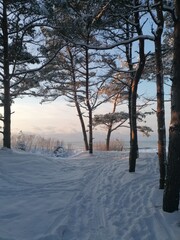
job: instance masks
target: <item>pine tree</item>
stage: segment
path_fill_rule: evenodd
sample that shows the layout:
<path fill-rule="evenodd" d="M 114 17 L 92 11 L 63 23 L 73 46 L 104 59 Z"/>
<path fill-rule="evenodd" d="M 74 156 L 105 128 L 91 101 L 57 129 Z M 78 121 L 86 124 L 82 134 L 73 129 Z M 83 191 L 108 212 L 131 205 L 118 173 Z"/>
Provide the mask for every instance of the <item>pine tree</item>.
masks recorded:
<path fill-rule="evenodd" d="M 103 58 L 104 53 L 90 49 L 89 45 L 100 45 L 102 44 L 100 31 L 104 31 L 106 24 L 111 22 L 107 16 L 107 12 L 110 6 L 110 3 L 104 0 L 100 1 L 90 0 L 92 1 L 66 1 L 66 3 L 58 3 L 58 1 L 53 1 L 54 5 L 51 9 L 47 0 L 47 5 L 52 13 L 49 19 L 52 25 L 52 31 L 48 29 L 43 28 L 47 41 L 46 45 L 51 47 L 50 51 L 52 52 L 59 48 L 62 43 L 68 46 L 68 54 L 62 51 L 56 56 L 60 59 L 62 55 L 65 62 L 69 56 L 73 57 L 72 50 L 78 52 L 78 56 L 74 56 L 73 65 L 71 61 L 68 69 L 62 70 L 63 65 L 62 61 L 56 61 L 56 69 L 58 72 L 59 80 L 55 80 L 58 85 L 60 90 L 58 94 L 56 90 L 54 90 L 56 97 L 63 94 L 73 101 L 74 101 L 80 120 L 84 136 L 86 149 L 87 149 L 87 144 L 86 135 L 88 131 L 88 144 L 89 152 L 93 153 L 93 112 L 100 103 L 98 99 L 99 92 L 104 83 L 103 74 L 99 71 L 104 67 Z M 83 117 L 84 115 L 88 116 L 88 130 L 85 129 Z M 62 75 L 62 72 L 66 72 L 66 80 L 68 77 L 68 83 Z M 50 66 L 48 68 L 52 74 L 54 67 L 50 70 Z M 51 89 L 48 85 L 47 91 Z M 75 76 L 71 76 L 73 72 Z M 53 96 L 50 92 L 49 95 Z M 51 38 L 53 35 L 53 41 Z"/>
<path fill-rule="evenodd" d="M 38 4 L 34 1 L 10 1 L 4 0 L 0 2 L 0 6 L 1 10 L 0 15 L 0 20 L 1 26 L 0 33 L 0 66 L 1 70 L 0 79 L 1 96 L 0 97 L 1 101 L 1 105 L 4 109 L 4 113 L 1 119 L 3 123 L 3 146 L 11 149 L 11 105 L 15 97 L 16 97 L 26 89 L 33 85 L 32 79 L 30 83 L 30 74 L 28 77 L 28 66 L 39 62 L 36 51 L 32 55 L 32 44 L 34 43 L 36 36 L 36 26 L 38 21 L 38 25 L 42 19 L 38 10 Z"/>

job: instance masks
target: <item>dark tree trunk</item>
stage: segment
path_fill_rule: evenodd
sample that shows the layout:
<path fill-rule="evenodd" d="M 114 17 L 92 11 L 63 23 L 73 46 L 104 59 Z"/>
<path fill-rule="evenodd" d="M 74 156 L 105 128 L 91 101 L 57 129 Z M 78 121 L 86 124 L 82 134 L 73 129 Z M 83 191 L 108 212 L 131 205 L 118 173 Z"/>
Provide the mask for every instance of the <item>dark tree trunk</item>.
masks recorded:
<path fill-rule="evenodd" d="M 86 151 L 90 150 L 89 149 L 87 134 L 85 124 L 83 119 L 81 110 L 77 101 L 74 103 L 76 104 L 76 108 L 78 113 L 78 115 L 80 122 L 83 135 L 84 145 Z"/>
<path fill-rule="evenodd" d="M 92 154 L 93 152 L 93 125 L 92 108 L 90 103 L 89 88 L 89 54 L 87 46 L 85 49 L 86 59 L 86 101 L 88 112 L 88 120 L 89 122 L 88 126 L 89 132 L 89 153 Z M 87 43 L 88 45 L 88 40 Z"/>
<path fill-rule="evenodd" d="M 93 109 L 89 108 L 89 153 L 92 154 L 93 152 L 93 123 L 92 110 Z"/>
<path fill-rule="evenodd" d="M 110 126 L 107 133 L 106 144 L 106 150 L 109 151 L 110 149 L 110 141 L 112 129 L 112 125 L 111 128 Z"/>
<path fill-rule="evenodd" d="M 137 127 L 137 115 L 136 110 L 137 92 L 137 88 L 138 82 L 136 82 L 136 79 L 133 79 L 131 88 L 130 101 L 129 105 L 130 107 L 130 145 L 129 162 L 129 172 L 135 172 L 136 162 L 137 157 L 138 159 L 138 144 Z"/>
<path fill-rule="evenodd" d="M 129 172 L 135 172 L 136 160 L 138 156 L 138 146 L 137 131 L 136 112 L 136 105 L 137 93 L 137 89 L 135 75 L 134 73 L 131 73 L 130 80 L 129 92 L 128 107 L 129 115 L 130 135 L 130 143 L 129 162 Z M 128 64 L 129 70 L 131 71 L 133 70 L 132 55 L 132 43 L 131 43 L 127 46 L 126 47 L 126 56 Z M 129 28 L 129 23 L 127 23 L 126 26 L 127 34 L 127 38 L 130 38 L 130 33 L 131 34 L 132 34 Z M 133 113 L 135 117 L 133 119 Z M 131 36 L 132 38 L 133 36 L 133 35 Z"/>
<path fill-rule="evenodd" d="M 171 123 L 169 129 L 169 140 L 168 159 L 167 174 L 165 187 L 163 199 L 163 210 L 167 212 L 173 212 L 178 210 L 179 202 L 180 180 L 180 1 L 176 0 L 175 3 L 175 7 L 177 19 L 174 25 L 174 49 L 173 72 L 172 84 L 171 99 Z"/>
<path fill-rule="evenodd" d="M 9 81 L 4 80 L 4 127 L 3 136 L 4 134 L 3 142 L 3 146 L 7 148 L 11 148 L 11 101 L 9 89 Z"/>
<path fill-rule="evenodd" d="M 138 144 L 137 125 L 137 112 L 136 107 L 137 95 L 138 85 L 142 74 L 144 69 L 146 57 L 145 58 L 144 47 L 144 39 L 140 39 L 139 42 L 139 62 L 138 67 L 131 81 L 130 100 L 129 106 L 130 108 L 130 135 L 130 145 L 129 164 L 129 172 L 135 172 L 136 162 L 137 157 L 138 159 Z M 135 10 L 134 16 L 135 22 L 135 26 L 138 36 L 143 35 L 142 29 L 140 25 L 140 19 L 139 12 Z M 134 0 L 134 3 L 135 7 L 139 6 L 139 0 Z"/>
<path fill-rule="evenodd" d="M 165 180 L 166 168 L 165 170 L 166 156 L 166 136 L 165 117 L 164 96 L 164 88 L 163 71 L 162 54 L 161 41 L 162 31 L 163 33 L 164 19 L 162 9 L 162 1 L 160 4 L 159 0 L 154 0 L 157 5 L 156 9 L 157 13 L 158 24 L 156 33 L 155 42 L 155 49 L 156 69 L 156 75 L 157 95 L 157 116 L 158 136 L 158 148 L 159 168 L 160 174 L 159 187 L 160 189 L 164 189 Z"/>
<path fill-rule="evenodd" d="M 85 150 L 88 151 L 89 147 L 88 142 L 87 133 L 84 121 L 83 116 L 80 105 L 78 99 L 77 90 L 77 86 L 76 75 L 74 70 L 75 68 L 74 57 L 71 51 L 71 48 L 67 47 L 67 50 L 69 54 L 70 58 L 71 65 L 72 69 L 72 73 L 73 87 L 74 100 L 76 108 L 80 122 L 83 136 Z"/>
<path fill-rule="evenodd" d="M 2 22 L 3 42 L 3 56 L 4 54 L 3 58 L 4 78 L 3 80 L 4 94 L 3 102 L 4 106 L 4 116 L 3 123 L 4 121 L 3 140 L 3 146 L 9 148 L 11 148 L 11 104 L 10 89 L 10 85 L 9 66 L 9 54 L 8 37 L 8 33 L 7 10 L 7 1 L 3 1 L 3 17 Z"/>
<path fill-rule="evenodd" d="M 110 149 L 110 142 L 111 134 L 113 130 L 112 128 L 113 126 L 113 121 L 111 118 L 111 121 L 108 127 L 107 135 L 106 142 L 106 150 L 109 151 Z M 117 94 L 114 100 L 113 109 L 112 108 L 112 113 L 115 113 L 116 111 L 117 106 L 119 97 L 120 97 L 120 94 Z"/>
<path fill-rule="evenodd" d="M 159 71 L 158 72 L 159 67 L 157 63 L 157 66 L 157 89 L 157 116 L 158 134 L 158 149 L 159 167 L 160 174 L 159 187 L 160 189 L 164 189 L 165 180 L 166 168 L 165 170 L 166 156 L 166 132 L 165 123 L 164 100 L 164 94 L 163 77 Z"/>

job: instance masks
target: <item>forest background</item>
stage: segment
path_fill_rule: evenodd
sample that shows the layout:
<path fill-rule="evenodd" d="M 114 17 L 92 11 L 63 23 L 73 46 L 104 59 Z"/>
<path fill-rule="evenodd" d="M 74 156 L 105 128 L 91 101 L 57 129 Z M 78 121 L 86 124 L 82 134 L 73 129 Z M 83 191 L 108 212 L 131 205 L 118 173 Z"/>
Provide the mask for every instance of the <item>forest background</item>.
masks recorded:
<path fill-rule="evenodd" d="M 43 98 L 23 97 L 22 99 L 18 99 L 12 100 L 16 103 L 12 105 L 11 111 L 13 114 L 11 115 L 12 125 L 12 132 L 17 134 L 18 132 L 22 131 L 29 134 L 40 134 L 47 137 L 51 137 L 64 140 L 70 142 L 82 142 L 82 136 L 80 127 L 80 123 L 78 118 L 76 109 L 71 107 L 67 106 L 68 104 L 63 95 L 59 94 L 62 98 L 58 98 L 50 104 L 39 104 Z M 150 81 L 142 80 L 138 88 L 138 95 L 148 98 L 155 98 L 156 94 L 156 88 L 155 77 Z M 141 141 L 149 141 L 156 143 L 157 139 L 157 131 L 156 133 L 157 126 L 156 115 L 148 115 L 146 118 L 146 125 L 150 127 L 153 131 L 148 138 L 142 138 L 142 134 L 138 134 Z M 129 131 L 126 127 L 118 129 L 113 133 L 112 137 L 116 139 L 127 141 L 129 140 Z M 152 36 L 152 24 L 156 27 L 152 20 L 150 16 L 140 17 L 143 19 L 141 24 L 145 23 L 144 30 L 146 35 Z M 106 133 L 102 127 L 96 126 L 94 133 L 94 140 L 97 141 L 106 139 Z M 112 108 L 111 104 L 106 102 L 99 106 L 97 110 L 94 111 L 94 114 L 104 114 L 110 112 Z M 154 43 L 147 40 L 145 46 L 147 52 L 154 53 Z M 166 107 L 166 125 L 168 128 L 170 113 L 170 106 L 167 102 Z M 134 42 L 132 47 L 134 52 L 137 52 L 133 59 L 134 63 L 138 58 L 138 51 L 137 49 L 138 43 Z M 127 107 L 128 103 L 126 102 L 125 104 L 118 107 L 117 111 L 128 111 Z M 156 104 L 154 100 L 151 104 L 147 109 L 150 111 L 154 110 L 155 114 Z M 166 98 L 169 99 L 170 90 L 170 86 L 165 86 L 165 90 Z M 33 46 L 32 50 L 36 52 L 36 47 Z M 63 5 L 61 1 L 57 1 L 62 7 Z M 112 54 L 118 49 L 112 49 Z M 85 119 L 86 125 L 88 125 L 87 119 Z M 92 1 L 90 5 L 96 3 Z M 1 113 L 3 114 L 3 109 L 1 109 Z M 51 2 L 52 7 L 54 2 Z M 126 59 L 121 60 L 122 62 Z M 100 3 L 100 5 L 104 3 Z"/>
<path fill-rule="evenodd" d="M 66 101 L 62 99 L 58 99 L 52 103 L 44 104 L 40 104 L 41 98 L 24 97 L 24 98 L 16 100 L 12 108 L 15 114 L 12 115 L 12 134 L 17 134 L 21 131 L 25 134 L 36 134 L 46 138 L 52 138 L 65 141 L 65 143 L 73 144 L 78 147 L 83 145 L 82 135 L 79 122 L 75 108 L 69 107 Z M 142 134 L 139 134 L 139 138 L 140 148 L 144 142 L 147 142 L 147 147 L 150 142 L 152 149 L 157 148 L 157 125 L 156 114 L 146 117 L 146 124 L 151 127 L 153 131 L 148 138 Z M 140 84 L 138 94 L 144 94 L 150 97 L 156 96 L 151 94 L 156 92 L 155 82 L 153 83 L 144 81 Z M 114 132 L 111 139 L 118 139 L 124 143 L 128 144 L 129 140 L 129 129 L 125 128 L 121 128 Z M 98 126 L 94 132 L 94 142 L 100 141 L 105 142 L 106 135 L 106 131 Z M 170 121 L 170 102 L 166 102 L 166 118 L 167 138 L 168 136 L 168 129 Z M 108 112 L 108 104 L 105 104 L 99 108 L 97 112 L 102 114 Z M 170 88 L 166 86 L 165 90 L 168 99 L 170 92 Z M 149 106 L 149 110 L 156 109 L 156 103 L 153 103 L 153 105 Z M 120 109 L 127 108 L 121 105 Z M 59 113 L 63 112 L 63 114 Z"/>

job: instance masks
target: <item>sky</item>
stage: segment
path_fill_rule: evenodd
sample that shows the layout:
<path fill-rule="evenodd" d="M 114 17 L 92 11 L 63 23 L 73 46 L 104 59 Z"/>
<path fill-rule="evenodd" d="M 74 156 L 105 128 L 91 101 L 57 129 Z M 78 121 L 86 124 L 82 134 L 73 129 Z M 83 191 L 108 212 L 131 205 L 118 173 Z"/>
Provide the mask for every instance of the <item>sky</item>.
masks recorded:
<path fill-rule="evenodd" d="M 12 115 L 12 134 L 22 131 L 29 134 L 34 134 L 49 138 L 50 137 L 55 138 L 61 141 L 72 142 L 82 142 L 82 137 L 79 119 L 76 112 L 75 108 L 68 106 L 68 103 L 64 100 L 60 98 L 53 102 L 49 103 L 40 104 L 41 99 L 33 97 L 25 97 L 21 99 L 16 99 L 14 104 L 12 106 L 12 112 L 14 112 Z M 139 86 L 138 94 L 143 94 L 147 97 L 155 96 L 156 92 L 156 88 L 155 83 L 144 81 Z M 153 129 L 154 132 L 152 133 L 150 138 L 142 137 L 142 134 L 139 134 L 139 138 L 144 141 L 148 140 L 147 141 L 156 139 L 156 135 L 157 123 L 156 114 L 147 117 L 146 124 Z M 112 134 L 112 139 L 127 140 L 129 139 L 129 129 L 125 128 L 121 128 Z M 94 131 L 94 141 L 104 141 L 106 137 L 105 134 L 107 133 L 101 128 L 99 128 Z M 106 103 L 96 111 L 96 114 L 103 113 L 108 113 L 110 109 Z M 167 129 L 169 124 L 170 118 L 170 104 L 166 102 L 166 121 Z M 156 102 L 149 108 L 156 110 Z M 170 91 L 170 88 L 166 88 L 166 93 Z M 123 108 L 118 110 L 123 110 Z"/>

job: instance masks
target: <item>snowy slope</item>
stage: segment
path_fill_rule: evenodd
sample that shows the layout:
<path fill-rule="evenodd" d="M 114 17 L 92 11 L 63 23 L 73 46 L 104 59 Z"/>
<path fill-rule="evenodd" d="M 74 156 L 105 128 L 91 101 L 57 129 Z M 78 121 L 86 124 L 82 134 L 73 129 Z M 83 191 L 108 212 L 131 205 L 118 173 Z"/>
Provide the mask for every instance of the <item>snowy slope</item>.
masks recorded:
<path fill-rule="evenodd" d="M 124 152 L 98 152 L 91 156 L 86 153 L 82 153 L 75 157 L 65 159 L 57 158 L 50 158 L 39 155 L 0 150 L 0 240 L 162 240 L 180 240 L 180 216 L 179 211 L 171 214 L 162 212 L 162 197 L 163 191 L 158 189 L 158 165 L 156 153 L 141 153 L 137 163 L 137 169 L 136 173 L 128 173 L 128 153 Z"/>

